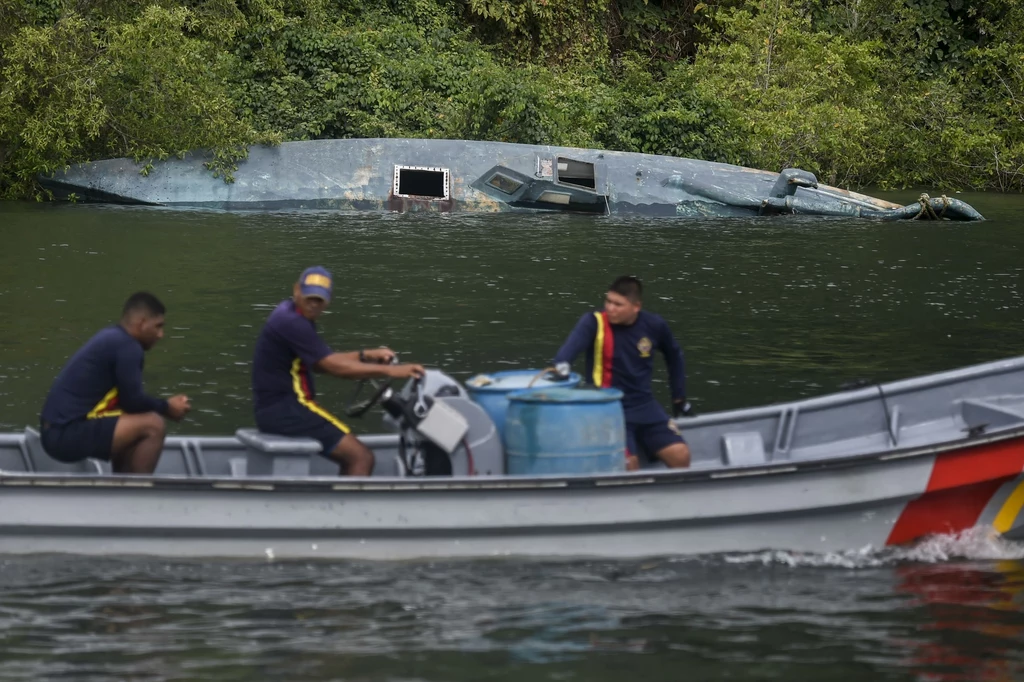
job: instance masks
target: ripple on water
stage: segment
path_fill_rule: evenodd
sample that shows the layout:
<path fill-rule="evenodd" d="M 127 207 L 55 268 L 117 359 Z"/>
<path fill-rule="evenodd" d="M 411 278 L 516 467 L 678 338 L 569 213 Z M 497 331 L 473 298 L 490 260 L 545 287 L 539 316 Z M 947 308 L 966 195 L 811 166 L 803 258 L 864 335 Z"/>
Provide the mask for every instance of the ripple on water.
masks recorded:
<path fill-rule="evenodd" d="M 71 352 L 118 311 L 128 283 L 164 292 L 173 333 L 147 357 L 146 382 L 154 391 L 196 393 L 194 416 L 181 430 L 226 434 L 251 421 L 248 363 L 257 329 L 300 271 L 316 259 L 334 268 L 339 293 L 320 326 L 328 343 L 342 350 L 386 342 L 406 358 L 443 367 L 458 378 L 513 367 L 544 367 L 579 315 L 600 304 L 604 287 L 618 273 L 639 274 L 647 284 L 647 306 L 670 321 L 686 352 L 690 391 L 701 412 L 790 399 L 830 391 L 851 378 L 891 379 L 1019 354 L 1023 328 L 1021 209 L 978 225 L 898 225 L 812 218 L 685 221 L 544 216 L 406 216 L 310 212 L 254 213 L 69 207 L 4 214 L 0 318 L 19 322 L 0 327 L 0 429 L 19 429 L 36 421 L 46 389 Z M 1022 679 L 1022 546 L 977 532 L 928 540 L 913 547 L 822 555 L 772 552 L 620 562 L 209 562 L 32 557 L 0 561 L 0 678 L 90 680 L 505 680 L 854 679 L 889 680 Z M 316 384 L 325 406 L 346 401 L 352 387 L 325 379 Z"/>
<path fill-rule="evenodd" d="M 515 670 L 534 677 L 620 679 L 594 662 L 636 658 L 626 665 L 663 680 L 681 666 L 723 673 L 755 668 L 768 678 L 815 679 L 824 672 L 840 680 L 845 669 L 895 675 L 934 670 L 955 673 L 997 658 L 1006 669 L 1017 670 L 1024 660 L 1012 643 L 1024 637 L 1024 621 L 1017 600 L 1024 585 L 1024 546 L 978 531 L 957 536 L 933 538 L 908 548 L 821 555 L 766 553 L 626 561 L 271 562 L 262 563 L 32 557 L 0 561 L 0 647 L 13 663 L 4 667 L 5 679 L 134 675 L 158 679 L 192 679 L 243 669 L 280 671 L 302 666 L 303 679 L 335 679 L 337 658 L 375 678 L 460 679 L 503 678 L 496 670 Z M 945 636 L 968 632 L 974 641 L 950 645 Z M 959 655 L 958 663 L 930 658 L 935 652 Z"/>

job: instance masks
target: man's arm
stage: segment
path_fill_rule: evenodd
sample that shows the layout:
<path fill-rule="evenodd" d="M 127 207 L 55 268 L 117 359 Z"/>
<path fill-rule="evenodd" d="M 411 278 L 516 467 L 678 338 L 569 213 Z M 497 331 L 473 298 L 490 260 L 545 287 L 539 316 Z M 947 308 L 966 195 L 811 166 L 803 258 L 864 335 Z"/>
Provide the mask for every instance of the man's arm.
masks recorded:
<path fill-rule="evenodd" d="M 661 349 L 665 357 L 669 375 L 671 393 L 673 404 L 685 410 L 686 401 L 686 383 L 684 354 L 667 324 L 663 322 L 663 327 L 661 337 Z"/>
<path fill-rule="evenodd" d="M 375 378 L 406 378 L 423 376 L 426 370 L 419 364 L 406 364 L 396 365 L 379 363 L 388 362 L 394 357 L 394 353 L 388 349 L 377 349 L 370 351 L 333 352 L 319 336 L 313 327 L 297 320 L 287 331 L 288 342 L 293 352 L 310 368 L 342 378 L 357 380 Z"/>
<path fill-rule="evenodd" d="M 132 341 L 118 348 L 115 364 L 115 379 L 118 392 L 118 407 L 126 413 L 135 414 L 153 411 L 166 416 L 168 412 L 168 401 L 149 396 L 144 392 L 142 382 L 143 349 Z"/>
<path fill-rule="evenodd" d="M 417 364 L 382 364 L 360 361 L 361 352 L 333 352 L 315 363 L 315 368 L 326 373 L 342 378 L 352 379 L 389 378 L 406 378 L 423 376 L 424 368 Z"/>
<path fill-rule="evenodd" d="M 581 317 L 555 356 L 553 361 L 556 367 L 560 363 L 571 365 L 578 355 L 594 342 L 597 329 L 597 322 L 593 313 L 587 313 Z"/>

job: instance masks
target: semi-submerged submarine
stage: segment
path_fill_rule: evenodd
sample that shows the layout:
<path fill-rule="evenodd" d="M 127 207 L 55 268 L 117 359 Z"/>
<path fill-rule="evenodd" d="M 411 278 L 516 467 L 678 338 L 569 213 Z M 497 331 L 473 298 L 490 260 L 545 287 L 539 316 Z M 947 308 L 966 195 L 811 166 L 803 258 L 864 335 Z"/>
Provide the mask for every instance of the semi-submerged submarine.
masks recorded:
<path fill-rule="evenodd" d="M 702 160 L 636 153 L 481 141 L 421 139 L 338 139 L 288 142 L 276 146 L 251 146 L 229 183 L 213 174 L 207 166 L 212 157 L 201 151 L 147 165 L 124 157 L 82 164 L 39 180 L 56 198 L 92 202 L 229 209 L 275 210 L 300 208 L 411 212 L 421 211 L 482 213 L 508 211 L 698 217 L 740 217 L 796 214 L 874 218 L 884 220 L 919 219 L 982 220 L 982 215 L 968 204 L 954 198 L 921 196 L 919 201 L 905 206 L 820 183 L 812 173 L 791 167 L 779 173 Z"/>

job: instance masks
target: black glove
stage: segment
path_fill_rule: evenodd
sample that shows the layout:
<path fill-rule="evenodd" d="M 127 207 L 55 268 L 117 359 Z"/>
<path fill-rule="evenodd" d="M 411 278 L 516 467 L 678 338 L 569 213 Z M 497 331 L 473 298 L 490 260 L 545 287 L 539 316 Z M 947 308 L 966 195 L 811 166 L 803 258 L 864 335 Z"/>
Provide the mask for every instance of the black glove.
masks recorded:
<path fill-rule="evenodd" d="M 685 399 L 684 400 L 673 402 L 673 418 L 686 417 L 692 417 L 696 416 L 691 404 Z"/>

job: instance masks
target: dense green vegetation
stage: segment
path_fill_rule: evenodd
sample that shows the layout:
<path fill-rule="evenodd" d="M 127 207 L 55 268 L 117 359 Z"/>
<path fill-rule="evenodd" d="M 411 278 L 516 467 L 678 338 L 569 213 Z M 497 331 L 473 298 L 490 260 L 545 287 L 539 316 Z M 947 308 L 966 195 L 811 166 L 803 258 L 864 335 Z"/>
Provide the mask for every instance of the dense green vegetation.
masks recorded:
<path fill-rule="evenodd" d="M 86 159 L 128 156 L 151 161 L 199 147 L 217 151 L 210 171 L 228 175 L 249 144 L 299 139 L 380 136 L 466 138 L 570 145 L 688 156 L 774 170 L 796 165 L 838 185 L 929 186 L 941 189 L 1024 190 L 1024 3 L 1015 0 L 325 0 L 0 0 L 0 192 L 7 197 L 37 196 L 34 176 Z"/>

